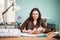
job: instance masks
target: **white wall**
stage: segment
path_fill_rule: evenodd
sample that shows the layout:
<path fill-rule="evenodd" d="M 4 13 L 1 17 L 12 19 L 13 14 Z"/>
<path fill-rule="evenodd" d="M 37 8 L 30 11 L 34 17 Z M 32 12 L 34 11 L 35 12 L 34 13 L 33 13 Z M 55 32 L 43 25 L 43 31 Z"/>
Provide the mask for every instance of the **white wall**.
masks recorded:
<path fill-rule="evenodd" d="M 0 0 L 0 23 L 3 23 L 2 13 L 4 10 L 5 5 L 4 2 L 5 4 L 4 0 Z"/>

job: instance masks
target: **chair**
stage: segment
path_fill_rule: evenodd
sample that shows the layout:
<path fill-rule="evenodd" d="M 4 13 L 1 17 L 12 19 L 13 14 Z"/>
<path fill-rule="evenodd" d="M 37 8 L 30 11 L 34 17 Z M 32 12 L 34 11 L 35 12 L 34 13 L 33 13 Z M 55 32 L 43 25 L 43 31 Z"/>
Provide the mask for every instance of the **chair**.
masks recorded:
<path fill-rule="evenodd" d="M 47 25 L 49 32 L 53 32 L 51 31 L 55 32 L 56 31 L 55 24 L 51 24 L 47 23 Z"/>
<path fill-rule="evenodd" d="M 55 24 L 51 24 L 47 22 L 47 18 L 42 18 L 43 21 L 48 29 L 48 32 L 53 32 L 51 31 L 55 32 L 56 30 L 55 26 L 57 26 Z"/>

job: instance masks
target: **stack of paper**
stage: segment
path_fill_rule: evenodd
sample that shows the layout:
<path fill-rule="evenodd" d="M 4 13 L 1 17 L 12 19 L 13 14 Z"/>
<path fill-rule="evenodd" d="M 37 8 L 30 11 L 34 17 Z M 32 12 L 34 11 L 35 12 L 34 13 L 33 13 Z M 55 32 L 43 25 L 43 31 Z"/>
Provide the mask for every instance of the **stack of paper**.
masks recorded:
<path fill-rule="evenodd" d="M 25 36 L 32 37 L 39 37 L 46 36 L 46 34 L 45 33 L 37 34 L 31 34 L 25 33 L 21 33 L 21 36 L 27 37 Z"/>
<path fill-rule="evenodd" d="M 16 37 L 20 36 L 20 32 L 21 33 L 19 29 L 0 29 L 0 37 Z"/>

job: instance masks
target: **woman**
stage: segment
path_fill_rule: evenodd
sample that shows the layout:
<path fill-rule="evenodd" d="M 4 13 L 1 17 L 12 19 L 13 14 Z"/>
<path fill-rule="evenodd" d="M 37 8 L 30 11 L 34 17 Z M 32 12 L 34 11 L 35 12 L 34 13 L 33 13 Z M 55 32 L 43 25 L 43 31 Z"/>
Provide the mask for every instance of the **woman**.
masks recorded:
<path fill-rule="evenodd" d="M 29 18 L 20 26 L 21 33 L 22 32 L 34 34 L 42 33 L 43 32 L 47 32 L 48 31 L 46 26 L 42 20 L 41 18 L 41 14 L 38 8 L 33 8 L 31 11 Z"/>

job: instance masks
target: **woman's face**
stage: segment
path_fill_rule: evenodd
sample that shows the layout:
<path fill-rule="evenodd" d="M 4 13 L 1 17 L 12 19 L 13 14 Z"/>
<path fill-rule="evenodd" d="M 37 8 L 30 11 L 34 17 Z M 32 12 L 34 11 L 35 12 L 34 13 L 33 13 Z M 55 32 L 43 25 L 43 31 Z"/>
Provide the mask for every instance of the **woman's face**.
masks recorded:
<path fill-rule="evenodd" d="M 39 15 L 38 11 L 34 11 L 33 10 L 32 15 L 33 20 L 37 20 L 39 16 Z"/>

